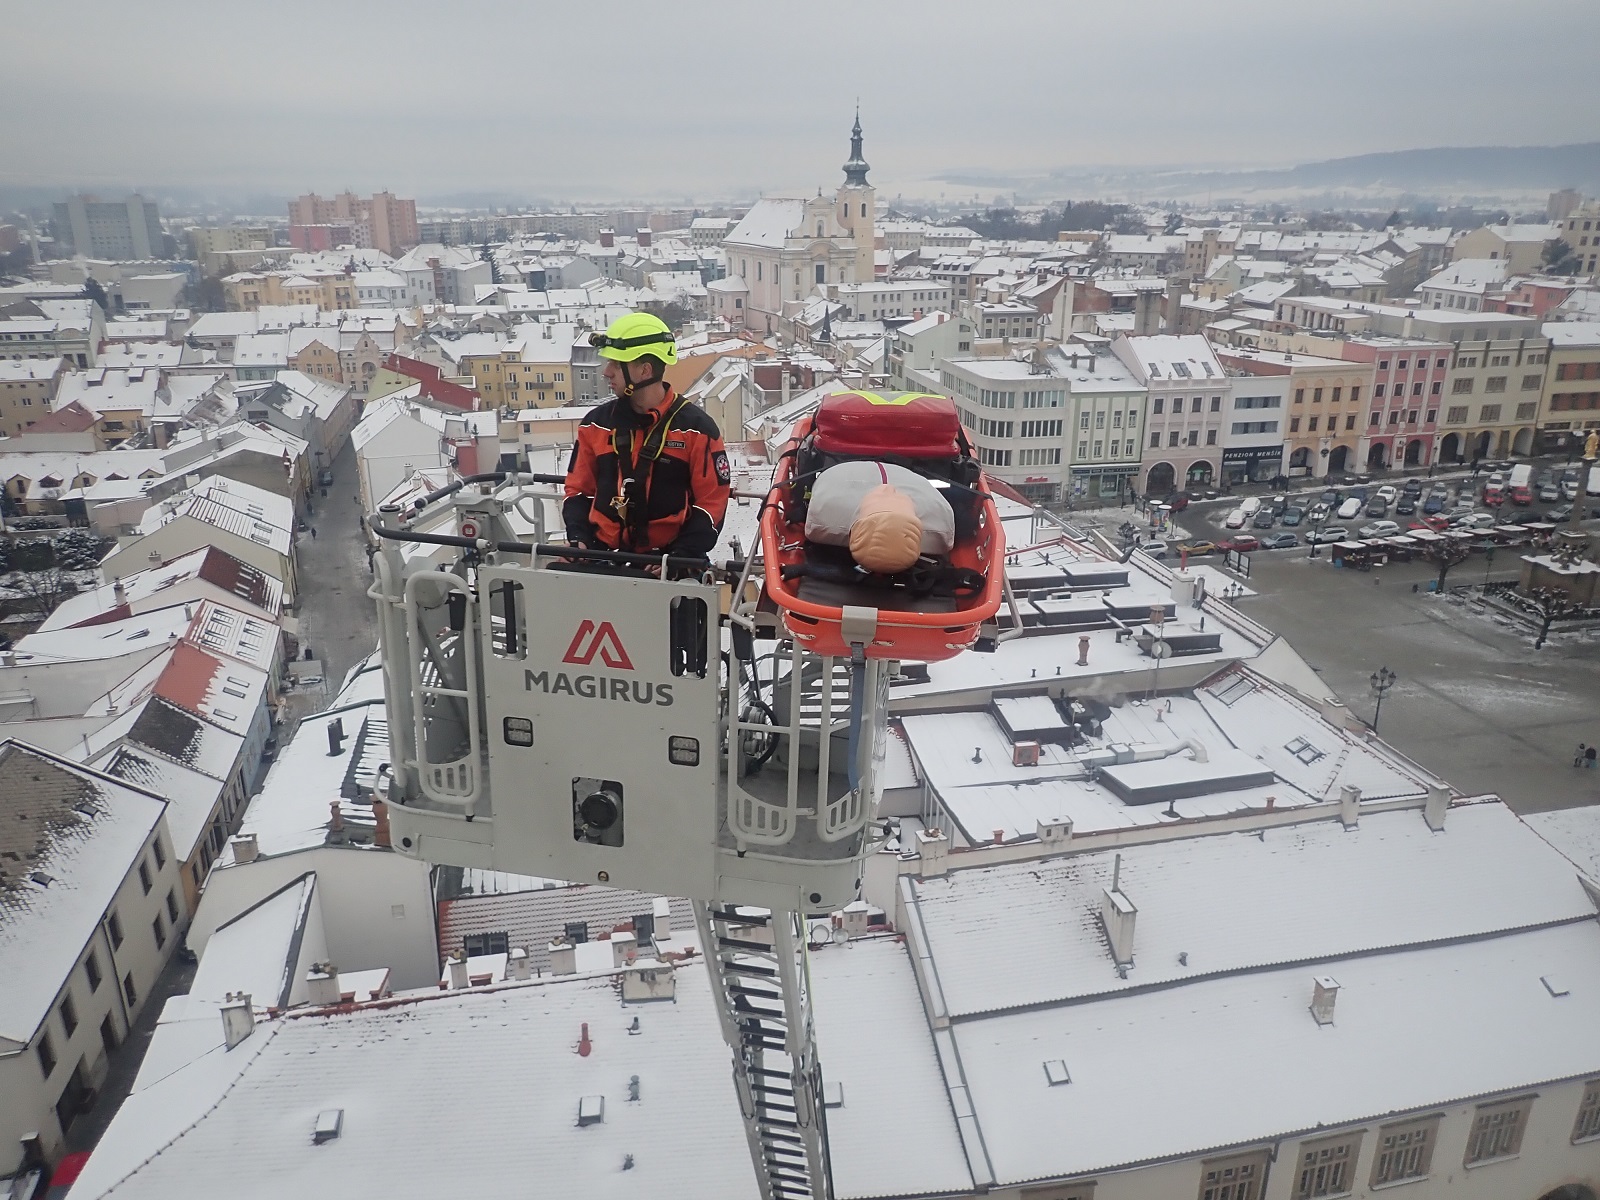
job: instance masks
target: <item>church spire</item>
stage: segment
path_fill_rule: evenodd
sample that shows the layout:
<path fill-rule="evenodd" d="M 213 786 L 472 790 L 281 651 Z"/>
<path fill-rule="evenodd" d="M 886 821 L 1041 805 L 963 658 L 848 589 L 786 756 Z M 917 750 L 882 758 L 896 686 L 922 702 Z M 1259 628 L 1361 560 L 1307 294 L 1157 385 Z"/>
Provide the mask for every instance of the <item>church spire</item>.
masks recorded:
<path fill-rule="evenodd" d="M 858 104 L 851 139 L 851 154 L 849 160 L 843 165 L 846 186 L 861 187 L 869 186 L 866 176 L 870 166 L 864 159 L 862 153 L 862 131 L 859 118 L 859 106 Z"/>

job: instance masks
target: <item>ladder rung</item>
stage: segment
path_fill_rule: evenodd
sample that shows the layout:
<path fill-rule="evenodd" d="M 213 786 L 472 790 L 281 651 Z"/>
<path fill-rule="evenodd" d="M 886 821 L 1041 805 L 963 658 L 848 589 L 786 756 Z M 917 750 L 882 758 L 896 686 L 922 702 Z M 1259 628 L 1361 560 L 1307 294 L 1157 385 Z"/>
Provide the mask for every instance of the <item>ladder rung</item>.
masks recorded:
<path fill-rule="evenodd" d="M 714 911 L 709 914 L 712 920 L 735 924 L 764 926 L 770 923 L 770 915 L 745 915 L 729 910 Z"/>
<path fill-rule="evenodd" d="M 738 974 L 747 975 L 759 978 L 777 978 L 779 972 L 774 968 L 765 967 L 752 964 L 725 961 L 721 963 L 722 969 L 731 974 Z"/>
<path fill-rule="evenodd" d="M 773 948 L 762 943 L 720 936 L 717 939 L 719 947 L 724 948 L 748 951 L 768 955 L 773 955 Z"/>

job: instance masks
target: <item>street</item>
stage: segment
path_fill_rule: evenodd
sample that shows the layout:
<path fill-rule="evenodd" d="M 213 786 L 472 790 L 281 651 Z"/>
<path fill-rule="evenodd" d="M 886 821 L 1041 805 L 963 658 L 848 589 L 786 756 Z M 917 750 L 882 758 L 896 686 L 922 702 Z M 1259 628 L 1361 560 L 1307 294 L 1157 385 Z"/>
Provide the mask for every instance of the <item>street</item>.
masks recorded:
<path fill-rule="evenodd" d="M 338 689 L 349 669 L 376 647 L 377 635 L 375 608 L 365 594 L 370 582 L 365 539 L 360 526 L 361 513 L 354 499 L 357 493 L 354 449 L 347 443 L 333 465 L 333 483 L 326 489 L 317 488 L 307 520 L 316 533 L 300 533 L 296 546 L 300 584 L 299 633 L 302 657 L 308 647 L 322 666 L 325 694 L 312 687 L 296 698 L 290 710 L 296 719 L 323 708 Z"/>

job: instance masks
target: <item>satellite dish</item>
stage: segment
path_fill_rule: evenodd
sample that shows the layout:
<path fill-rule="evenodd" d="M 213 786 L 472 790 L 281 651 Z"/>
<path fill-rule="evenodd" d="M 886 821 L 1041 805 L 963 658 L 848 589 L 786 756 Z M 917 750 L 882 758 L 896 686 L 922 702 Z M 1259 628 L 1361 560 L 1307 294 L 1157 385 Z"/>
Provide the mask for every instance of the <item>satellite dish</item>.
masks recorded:
<path fill-rule="evenodd" d="M 835 931 L 829 922 L 819 921 L 810 925 L 807 931 L 807 941 L 811 948 L 821 948 L 832 940 Z"/>
<path fill-rule="evenodd" d="M 844 945 L 848 940 L 849 936 L 846 930 L 841 926 L 832 929 L 831 938 L 834 945 Z"/>
<path fill-rule="evenodd" d="M 1172 652 L 1172 647 L 1166 641 L 1157 639 L 1153 641 L 1150 649 L 1150 653 L 1153 658 L 1160 660 L 1171 656 Z"/>

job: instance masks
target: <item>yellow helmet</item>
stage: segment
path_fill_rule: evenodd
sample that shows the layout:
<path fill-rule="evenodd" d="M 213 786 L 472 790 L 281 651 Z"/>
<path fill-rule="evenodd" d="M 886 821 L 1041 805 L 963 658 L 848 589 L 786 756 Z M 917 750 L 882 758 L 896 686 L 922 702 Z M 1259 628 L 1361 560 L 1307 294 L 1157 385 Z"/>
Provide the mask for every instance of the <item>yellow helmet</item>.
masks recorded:
<path fill-rule="evenodd" d="M 659 318 L 647 312 L 635 312 L 623 315 L 612 322 L 604 333 L 590 334 L 589 345 L 596 347 L 601 357 L 621 362 L 630 362 L 646 355 L 656 358 L 668 366 L 677 363 L 676 349 L 671 329 Z"/>

